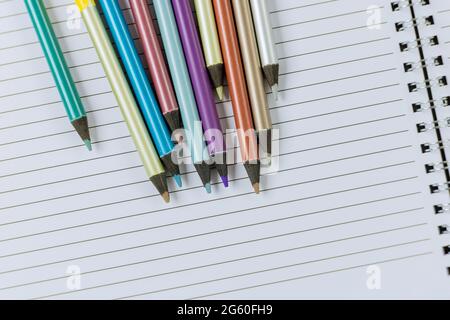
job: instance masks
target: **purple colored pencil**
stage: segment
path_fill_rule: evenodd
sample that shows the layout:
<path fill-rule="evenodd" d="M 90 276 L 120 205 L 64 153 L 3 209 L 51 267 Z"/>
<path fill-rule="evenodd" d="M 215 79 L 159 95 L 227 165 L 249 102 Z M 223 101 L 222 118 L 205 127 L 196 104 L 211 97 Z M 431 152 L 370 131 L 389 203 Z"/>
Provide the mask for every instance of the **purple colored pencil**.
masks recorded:
<path fill-rule="evenodd" d="M 226 148 L 225 141 L 218 114 L 212 87 L 206 63 L 204 59 L 200 38 L 198 34 L 191 5 L 189 0 L 172 0 L 173 8 L 176 17 L 178 28 L 184 51 L 197 103 L 208 148 L 210 154 L 216 161 L 216 167 L 225 187 L 228 187 L 228 172 L 226 162 Z"/>

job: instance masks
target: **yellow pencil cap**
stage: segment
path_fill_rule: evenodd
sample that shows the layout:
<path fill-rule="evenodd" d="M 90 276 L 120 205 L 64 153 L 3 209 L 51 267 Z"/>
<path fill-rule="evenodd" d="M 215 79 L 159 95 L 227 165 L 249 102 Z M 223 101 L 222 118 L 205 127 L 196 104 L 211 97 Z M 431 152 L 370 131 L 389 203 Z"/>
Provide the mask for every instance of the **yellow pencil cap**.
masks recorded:
<path fill-rule="evenodd" d="M 95 0 L 75 0 L 75 2 L 78 7 L 80 11 L 82 11 L 90 6 L 95 6 Z"/>

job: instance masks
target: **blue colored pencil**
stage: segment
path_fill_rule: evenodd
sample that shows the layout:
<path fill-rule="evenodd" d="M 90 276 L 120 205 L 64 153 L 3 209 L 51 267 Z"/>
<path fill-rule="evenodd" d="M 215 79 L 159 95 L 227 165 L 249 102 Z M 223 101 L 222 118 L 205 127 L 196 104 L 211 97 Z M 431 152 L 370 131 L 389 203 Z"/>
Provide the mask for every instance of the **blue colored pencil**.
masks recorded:
<path fill-rule="evenodd" d="M 131 35 L 119 4 L 118 0 L 101 0 L 99 1 L 117 47 L 118 51 L 126 70 L 148 128 L 161 159 L 165 166 L 169 174 L 173 175 L 178 185 L 181 186 L 181 179 L 178 165 L 172 161 L 172 156 L 175 146 L 171 138 L 170 132 L 161 112 L 155 96 L 138 53 L 134 45 L 134 41 Z"/>
<path fill-rule="evenodd" d="M 195 167 L 207 191 L 211 192 L 210 180 L 211 172 L 210 168 L 207 164 L 210 160 L 203 137 L 203 133 L 194 93 L 184 55 L 183 48 L 178 31 L 172 5 L 170 0 L 154 0 L 153 2 L 168 62 L 178 101 L 184 127 L 188 134 L 186 134 L 187 142 L 190 148 Z"/>

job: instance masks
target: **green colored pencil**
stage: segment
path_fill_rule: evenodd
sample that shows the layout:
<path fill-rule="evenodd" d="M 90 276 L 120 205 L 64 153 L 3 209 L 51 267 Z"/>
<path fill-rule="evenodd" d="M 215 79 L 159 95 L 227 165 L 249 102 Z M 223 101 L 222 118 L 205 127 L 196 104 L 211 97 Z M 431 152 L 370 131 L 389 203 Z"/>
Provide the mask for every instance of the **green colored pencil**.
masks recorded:
<path fill-rule="evenodd" d="M 152 141 L 149 133 L 127 80 L 101 19 L 94 0 L 74 0 L 79 9 L 87 30 L 100 59 L 110 84 L 130 133 L 139 154 L 148 177 L 166 202 L 170 202 L 170 196 L 168 190 L 166 174 L 157 152 Z"/>
<path fill-rule="evenodd" d="M 87 118 L 85 110 L 66 62 L 57 38 L 54 31 L 50 20 L 47 14 L 45 6 L 42 0 L 25 0 L 26 7 L 35 29 L 48 64 L 50 68 L 60 95 L 64 105 L 65 109 L 70 121 L 88 149 L 92 149 Z"/>

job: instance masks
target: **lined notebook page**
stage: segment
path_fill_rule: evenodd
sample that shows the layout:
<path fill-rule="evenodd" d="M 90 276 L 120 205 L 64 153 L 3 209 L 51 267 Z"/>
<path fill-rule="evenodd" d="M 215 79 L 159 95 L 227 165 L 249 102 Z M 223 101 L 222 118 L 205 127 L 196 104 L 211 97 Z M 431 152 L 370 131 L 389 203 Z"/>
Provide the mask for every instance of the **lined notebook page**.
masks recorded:
<path fill-rule="evenodd" d="M 430 177 L 424 174 L 423 160 L 410 104 L 416 97 L 409 96 L 405 83 L 408 79 L 401 69 L 403 58 L 398 51 L 398 35 L 393 30 L 394 17 L 386 0 L 295 0 L 269 1 L 277 48 L 281 61 L 280 101 L 276 102 L 268 94 L 275 126 L 280 130 L 280 171 L 262 176 L 262 195 L 254 195 L 241 165 L 231 167 L 231 187 L 226 190 L 216 181 L 213 195 L 206 195 L 191 167 L 184 168 L 184 188 L 174 191 L 171 205 L 165 205 L 148 182 L 117 105 L 85 29 L 70 28 L 67 20 L 72 15 L 68 0 L 46 0 L 48 10 L 88 112 L 95 151 L 88 153 L 69 124 L 22 1 L 0 1 L 0 298 L 48 299 L 95 298 L 109 299 L 206 298 L 328 298 L 450 297 L 445 262 L 436 232 L 432 204 L 446 199 L 446 195 L 431 197 L 428 190 Z M 381 271 L 381 290 L 371 290 L 367 284 L 373 264 Z M 217 104 L 225 127 L 233 128 L 231 104 Z M 381 19 L 369 30 L 367 8 L 375 3 Z M 124 12 L 132 27 L 128 4 L 123 1 Z M 429 160 L 439 161 L 438 154 L 431 154 Z M 80 282 L 72 273 L 81 272 Z"/>

